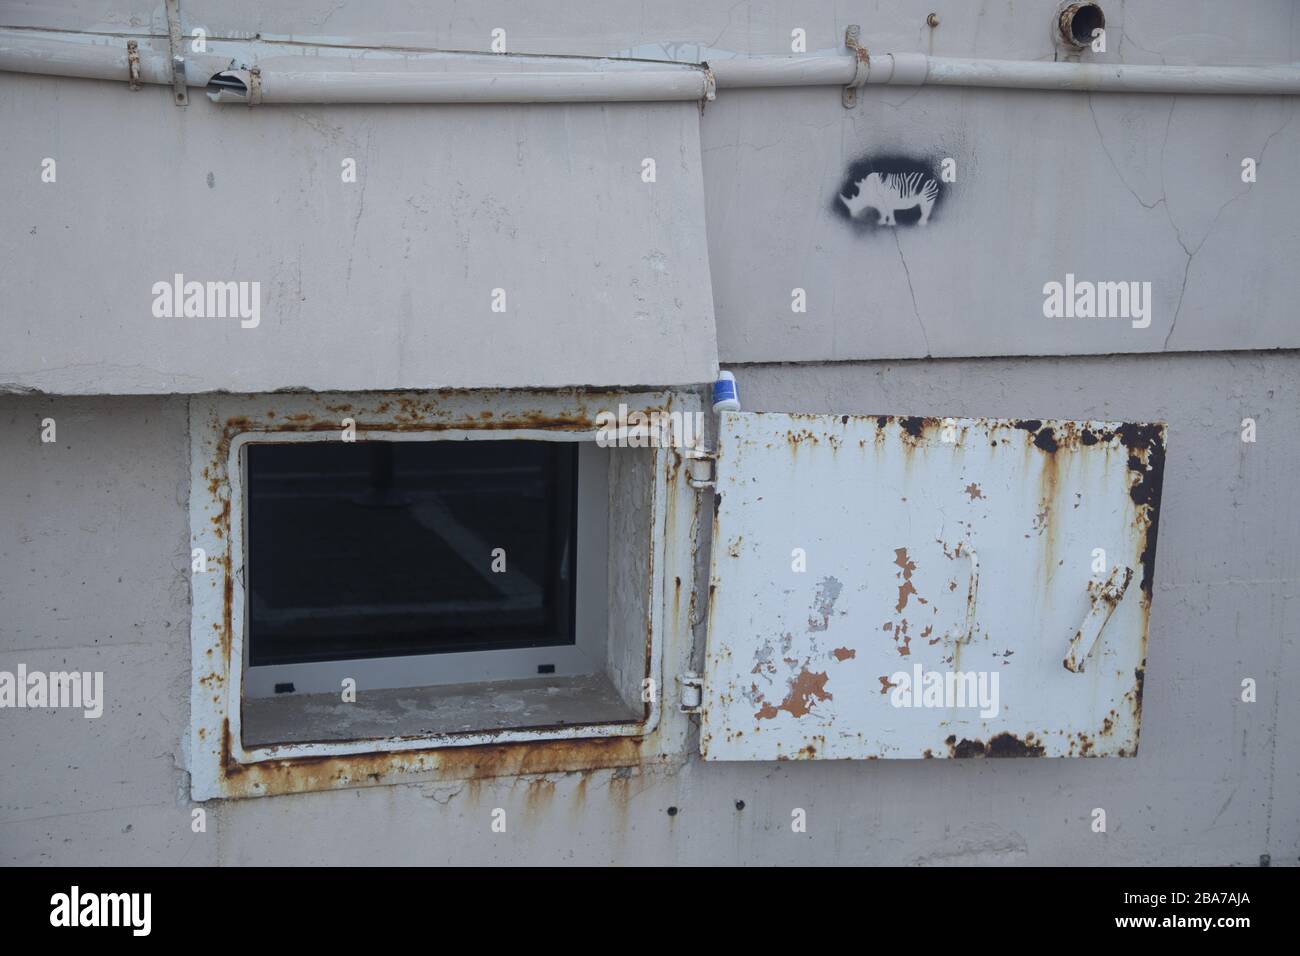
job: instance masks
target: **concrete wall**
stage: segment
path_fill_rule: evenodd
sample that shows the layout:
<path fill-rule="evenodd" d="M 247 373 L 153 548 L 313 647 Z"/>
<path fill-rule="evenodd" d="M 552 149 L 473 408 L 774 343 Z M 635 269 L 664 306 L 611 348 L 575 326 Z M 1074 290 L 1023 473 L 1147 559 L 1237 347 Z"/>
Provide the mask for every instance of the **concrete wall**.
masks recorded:
<path fill-rule="evenodd" d="M 8 711 L 0 722 L 0 858 L 7 862 L 260 863 L 566 862 L 1211 864 L 1295 863 L 1300 852 L 1300 701 L 1288 682 L 1300 667 L 1300 575 L 1293 543 L 1300 507 L 1282 478 L 1300 469 L 1300 353 L 1283 353 L 748 366 L 737 369 L 743 400 L 753 410 L 1162 419 L 1170 431 L 1139 757 L 1133 759 L 707 764 L 694 759 L 664 768 L 416 785 L 210 803 L 208 833 L 193 834 L 181 742 L 188 723 L 189 670 L 185 398 L 0 399 L 0 485 L 21 507 L 4 509 L 0 533 L 0 590 L 6 610 L 0 668 L 74 666 L 108 671 L 109 707 L 98 721 L 67 711 Z M 58 446 L 38 443 L 38 421 L 50 415 L 60 423 Z M 1256 444 L 1240 441 L 1240 420 L 1247 415 L 1259 422 Z M 808 833 L 790 833 L 790 812 L 799 806 L 808 812 Z M 508 810 L 508 834 L 489 832 L 494 807 Z M 1241 678 L 1257 679 L 1258 702 L 1240 703 Z M 1092 808 L 1107 809 L 1109 833 L 1090 832 Z"/>
<path fill-rule="evenodd" d="M 1300 272 L 1271 265 L 1300 258 L 1300 199 L 1290 158 L 1300 152 L 1295 98 L 1052 93 L 943 88 L 871 88 L 847 111 L 836 87 L 722 91 L 700 114 L 683 104 L 504 107 L 216 106 L 197 90 L 184 110 L 158 85 L 133 94 L 121 83 L 7 75 L 0 79 L 0 119 L 13 138 L 0 163 L 7 217 L 0 221 L 0 251 L 10 268 L 0 319 L 9 346 L 0 356 L 0 386 L 66 393 L 594 384 L 675 384 L 709 379 L 715 355 L 710 298 L 717 317 L 717 356 L 724 361 L 790 361 L 1300 347 Z M 924 25 L 931 2 L 577 3 L 544 12 L 502 0 L 431 14 L 424 4 L 392 4 L 379 24 L 365 3 L 217 4 L 184 3 L 182 23 L 218 37 L 263 38 L 246 49 L 270 55 L 284 51 L 270 40 L 488 51 L 493 29 L 505 29 L 509 50 L 712 60 L 750 54 L 789 54 L 792 29 L 804 29 L 808 51 L 844 52 L 844 27 L 857 22 L 871 50 L 1046 60 L 1067 55 L 1053 37 L 1056 0 L 952 5 L 935 29 Z M 1091 63 L 1260 64 L 1295 61 L 1300 25 L 1282 0 L 1222 3 L 1107 3 L 1108 52 L 1083 55 Z M 838 200 L 865 171 L 910 163 L 939 176 L 946 158 L 954 162 L 929 225 L 883 229 L 848 221 Z M 154 317 L 152 285 L 179 273 L 192 280 L 261 282 L 261 326 Z M 1149 326 L 1120 319 L 1043 319 L 1043 285 L 1071 274 L 1088 281 L 1150 282 Z M 109 0 L 58 7 L 8 3 L 7 25 L 109 31 L 123 37 L 161 31 L 162 5 L 151 0 Z M 571 336 L 575 313 L 605 330 L 579 349 Z M 664 170 L 650 195 L 638 175 L 647 155 Z M 508 315 L 490 311 L 492 288 L 515 295 Z M 45 157 L 58 160 L 59 184 L 39 181 Z M 359 159 L 357 182 L 340 182 L 340 162 Z M 1245 158 L 1257 162 L 1257 182 L 1241 181 Z M 805 292 L 807 311 L 791 311 L 793 289 Z M 699 218 L 701 163 L 707 240 Z"/>
<path fill-rule="evenodd" d="M 0 393 L 0 412 L 0 668 L 105 670 L 109 705 L 98 721 L 68 710 L 0 712 L 0 859 L 2 863 L 1076 863 L 1295 863 L 1300 855 L 1300 648 L 1300 577 L 1294 540 L 1300 514 L 1289 480 L 1300 468 L 1300 276 L 1295 98 L 1119 96 L 941 90 L 867 90 L 856 111 L 842 109 L 838 89 L 721 92 L 699 119 L 702 183 L 719 359 L 735 368 L 747 410 L 1167 420 L 1169 439 L 1139 756 L 1134 759 L 718 764 L 689 759 L 662 768 L 365 789 L 207 804 L 208 832 L 192 833 L 184 737 L 189 723 L 188 392 L 222 388 L 440 386 L 447 364 L 391 346 L 394 311 L 413 329 L 419 309 L 401 299 L 402 278 L 375 265 L 389 220 L 364 221 L 360 198 L 319 209 L 318 229 L 276 214 L 273 189 L 254 203 L 227 186 L 252 175 L 240 156 L 274 164 L 284 202 L 309 208 L 311 171 L 380 133 L 392 149 L 433 110 L 309 107 L 230 112 L 199 97 L 181 111 L 159 86 L 134 94 L 100 83 L 0 76 L 0 128 L 28 130 L 0 152 L 0 207 L 29 214 L 0 217 Z M 686 60 L 789 51 L 791 29 L 806 28 L 809 50 L 841 48 L 846 24 L 859 23 L 872 50 L 1051 60 L 1053 0 L 950 4 L 936 30 L 923 25 L 933 1 L 699 4 L 697 0 L 455 4 L 391 3 L 380 22 L 369 4 L 183 2 L 185 22 L 218 36 L 486 50 L 493 27 L 506 27 L 515 52 L 655 55 Z M 106 262 L 144 265 L 165 254 L 152 239 L 169 206 L 204 202 L 215 220 L 266 230 L 265 249 L 319 249 L 327 268 L 282 251 L 269 280 L 282 310 L 263 321 L 301 337 L 299 359 L 231 361 L 218 338 L 159 342 L 124 356 L 100 323 L 149 321 L 150 292 L 84 282 Z M 1100 62 L 1261 64 L 1296 61 L 1300 26 L 1290 2 L 1104 2 L 1112 43 Z M 951 155 L 959 171 L 926 228 L 855 229 L 835 208 L 856 163 L 885 155 L 932 163 Z M 135 35 L 166 32 L 161 2 L 98 0 L 72 4 L 0 3 L 0 23 Z M 1044 319 L 1041 286 L 1065 277 L 1152 282 L 1154 321 Z M 93 195 L 119 193 L 88 221 L 75 203 L 43 207 L 38 161 L 46 154 L 96 169 Z M 429 172 L 407 156 L 367 186 L 371 213 L 430 193 Z M 583 357 L 547 341 L 486 377 Z M 225 247 L 203 231 L 200 208 L 184 256 Z M 359 313 L 341 324 L 326 308 L 341 287 Z M 678 367 L 693 367 L 695 337 L 673 340 Z M 510 262 L 522 280 L 542 280 L 542 262 Z M 489 832 L 492 808 L 508 810 L 509 834 Z M 329 349 L 311 332 L 313 314 L 332 324 Z M 343 346 L 352 324 L 370 338 L 361 352 Z M 39 442 L 42 418 L 57 419 L 58 443 Z M 1240 181 L 1241 158 L 1258 160 L 1259 182 Z M 1090 831 L 1092 808 L 1108 810 L 1108 833 Z M 808 833 L 790 833 L 794 807 L 808 811 Z M 1242 678 L 1258 681 L 1258 702 L 1240 702 Z M 1258 442 L 1240 441 L 1245 416 L 1258 420 Z M 790 311 L 793 287 L 807 290 L 808 312 Z M 215 144 L 230 173 L 210 163 L 201 143 Z M 427 221 L 414 209 L 403 227 L 420 235 Z"/>

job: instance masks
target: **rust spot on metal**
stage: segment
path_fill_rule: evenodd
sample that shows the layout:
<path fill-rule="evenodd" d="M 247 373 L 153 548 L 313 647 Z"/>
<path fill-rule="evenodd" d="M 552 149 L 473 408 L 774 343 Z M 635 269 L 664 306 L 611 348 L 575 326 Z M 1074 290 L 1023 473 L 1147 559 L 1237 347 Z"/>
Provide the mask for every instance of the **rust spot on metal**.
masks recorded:
<path fill-rule="evenodd" d="M 912 573 L 916 570 L 916 564 L 908 558 L 907 548 L 896 548 L 895 552 L 896 556 L 894 563 L 902 569 L 901 574 L 903 582 L 898 588 L 899 592 L 898 602 L 895 609 L 899 613 L 906 607 L 909 596 L 917 593 L 911 582 Z"/>
<path fill-rule="evenodd" d="M 878 678 L 882 686 L 879 694 L 883 695 L 887 694 L 891 688 L 897 686 L 896 684 L 891 682 L 888 676 L 883 676 L 883 675 Z"/>
<path fill-rule="evenodd" d="M 841 647 L 833 650 L 832 654 L 838 661 L 842 662 L 856 657 L 856 650 L 846 647 Z"/>
<path fill-rule="evenodd" d="M 987 744 L 982 741 L 965 739 L 958 741 L 955 735 L 949 736 L 945 742 L 949 747 L 951 757 L 960 759 L 977 758 L 1032 757 L 1042 757 L 1045 753 L 1045 748 L 1033 733 L 1026 734 L 1023 740 L 1013 734 L 1004 732 L 993 737 Z"/>
<path fill-rule="evenodd" d="M 964 489 L 972 501 L 978 498 L 983 498 L 985 497 L 977 484 L 972 482 Z"/>
<path fill-rule="evenodd" d="M 758 719 L 774 719 L 779 710 L 784 710 L 797 718 L 807 715 L 818 701 L 831 700 L 832 696 L 825 688 L 829 675 L 825 672 L 813 673 L 805 668 L 788 684 L 788 693 L 780 705 L 775 708 L 768 702 L 754 715 Z"/>
<path fill-rule="evenodd" d="M 229 663 L 230 657 L 232 634 L 233 577 L 232 568 L 228 562 L 223 577 L 223 621 L 219 637 L 222 649 L 223 660 Z"/>
<path fill-rule="evenodd" d="M 906 434 L 918 439 L 923 436 L 926 419 L 912 416 L 898 419 L 900 426 Z"/>
<path fill-rule="evenodd" d="M 1128 423 L 1116 428 L 1116 433 L 1130 452 L 1128 466 L 1133 475 L 1130 493 L 1133 502 L 1144 512 L 1145 536 L 1144 548 L 1139 559 L 1142 565 L 1143 575 L 1140 584 L 1149 604 L 1152 596 L 1154 568 L 1165 463 L 1164 426 L 1157 424 Z"/>
<path fill-rule="evenodd" d="M 641 737 L 615 737 L 572 740 L 542 740 L 460 747 L 443 747 L 424 750 L 375 752 L 342 756 L 298 757 L 241 764 L 233 759 L 228 718 L 224 720 L 221 760 L 229 796 L 244 796 L 300 792 L 332 787 L 364 785 L 396 776 L 436 772 L 441 778 L 476 780 L 502 776 L 524 776 L 557 772 L 582 772 L 643 764 Z"/>

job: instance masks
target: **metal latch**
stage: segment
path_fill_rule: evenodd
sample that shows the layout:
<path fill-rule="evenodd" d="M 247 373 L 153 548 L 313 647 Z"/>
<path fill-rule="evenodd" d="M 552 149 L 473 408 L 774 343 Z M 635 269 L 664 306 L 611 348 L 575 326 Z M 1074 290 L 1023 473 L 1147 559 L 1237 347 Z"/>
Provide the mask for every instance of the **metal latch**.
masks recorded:
<path fill-rule="evenodd" d="M 869 70 L 869 54 L 867 49 L 860 44 L 860 26 L 855 24 L 847 27 L 845 37 L 845 46 L 854 53 L 855 68 L 853 77 L 849 84 L 842 89 L 842 103 L 845 109 L 852 109 L 857 105 L 858 97 L 858 89 L 866 83 Z"/>
<path fill-rule="evenodd" d="M 1133 577 L 1133 568 L 1115 566 L 1106 581 L 1091 580 L 1088 585 L 1088 591 L 1091 601 L 1091 608 L 1070 643 L 1067 655 L 1063 661 L 1063 667 L 1074 673 L 1083 673 L 1085 660 L 1098 640 L 1102 630 L 1117 607 Z"/>
<path fill-rule="evenodd" d="M 699 713 L 702 705 L 703 685 L 703 680 L 701 676 L 693 671 L 676 677 L 680 687 L 680 712 L 690 714 Z"/>

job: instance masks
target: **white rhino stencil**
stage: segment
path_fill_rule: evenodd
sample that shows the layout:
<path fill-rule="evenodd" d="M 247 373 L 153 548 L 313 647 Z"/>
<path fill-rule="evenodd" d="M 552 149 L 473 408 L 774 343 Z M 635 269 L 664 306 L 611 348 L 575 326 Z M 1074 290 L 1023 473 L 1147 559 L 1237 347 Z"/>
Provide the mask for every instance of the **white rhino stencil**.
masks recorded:
<path fill-rule="evenodd" d="M 940 187 L 934 178 L 924 173 L 915 172 L 910 173 L 872 173 L 855 183 L 857 193 L 852 197 L 838 196 L 853 218 L 858 218 L 870 207 L 879 213 L 878 225 L 894 226 L 896 213 L 920 206 L 919 224 L 926 225 Z"/>

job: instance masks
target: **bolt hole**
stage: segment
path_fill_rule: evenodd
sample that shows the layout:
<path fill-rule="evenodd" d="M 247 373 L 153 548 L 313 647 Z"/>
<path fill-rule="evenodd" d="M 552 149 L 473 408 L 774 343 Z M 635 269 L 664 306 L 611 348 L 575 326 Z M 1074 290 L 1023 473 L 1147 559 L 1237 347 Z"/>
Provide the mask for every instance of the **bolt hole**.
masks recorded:
<path fill-rule="evenodd" d="M 670 816 L 676 816 L 678 813 L 678 808 L 675 806 L 670 806 L 667 810 L 667 814 Z"/>
<path fill-rule="evenodd" d="M 736 800 L 735 803 L 735 809 L 738 811 L 743 811 L 746 805 L 743 800 Z"/>
<path fill-rule="evenodd" d="M 1059 27 L 1062 38 L 1067 44 L 1081 49 L 1089 46 L 1093 40 L 1093 31 L 1105 28 L 1105 16 L 1100 6 L 1094 3 L 1072 3 L 1061 12 L 1059 19 Z"/>

